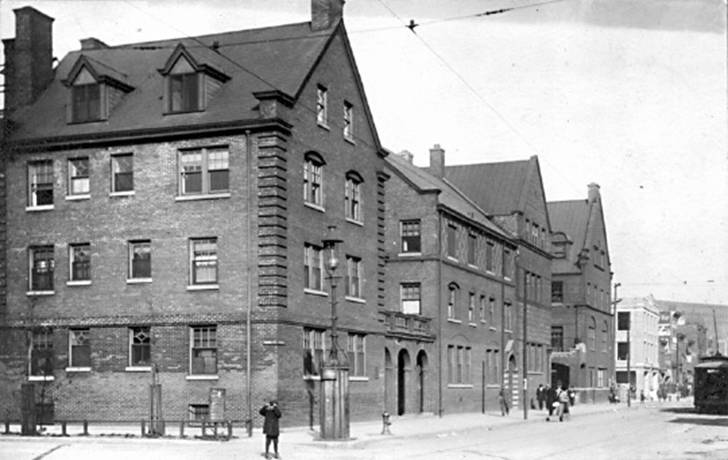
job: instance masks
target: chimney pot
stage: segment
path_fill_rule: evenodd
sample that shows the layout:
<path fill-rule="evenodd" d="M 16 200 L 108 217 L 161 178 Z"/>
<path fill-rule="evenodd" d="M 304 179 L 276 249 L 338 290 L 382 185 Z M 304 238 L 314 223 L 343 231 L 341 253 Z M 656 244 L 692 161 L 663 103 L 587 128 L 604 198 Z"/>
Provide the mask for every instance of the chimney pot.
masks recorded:
<path fill-rule="evenodd" d="M 441 148 L 440 144 L 434 144 L 433 148 L 430 149 L 430 172 L 434 175 L 438 177 L 443 178 L 445 174 L 445 150 Z"/>
<path fill-rule="evenodd" d="M 596 183 L 592 183 L 588 184 L 588 202 L 590 203 L 598 200 L 600 196 L 600 191 L 599 193 L 600 186 Z"/>

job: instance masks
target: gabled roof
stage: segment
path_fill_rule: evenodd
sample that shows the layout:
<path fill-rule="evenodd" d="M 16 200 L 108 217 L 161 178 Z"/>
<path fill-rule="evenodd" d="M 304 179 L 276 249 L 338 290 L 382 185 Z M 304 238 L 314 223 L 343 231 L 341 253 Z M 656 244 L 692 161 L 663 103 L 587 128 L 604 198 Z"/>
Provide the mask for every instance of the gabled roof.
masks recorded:
<path fill-rule="evenodd" d="M 400 156 L 395 154 L 390 154 L 384 160 L 405 180 L 421 192 L 438 192 L 438 202 L 443 206 L 459 214 L 464 217 L 472 220 L 505 239 L 510 239 L 509 235 L 491 220 L 484 210 L 472 201 L 450 181 L 436 177 L 424 169 L 416 166 Z"/>
<path fill-rule="evenodd" d="M 575 264 L 577 263 L 579 254 L 584 247 L 585 240 L 589 222 L 590 210 L 587 200 L 570 200 L 566 201 L 547 202 L 547 206 L 551 222 L 553 232 L 564 232 L 573 244 L 567 245 L 566 258 L 554 258 L 552 261 L 552 272 L 557 273 L 571 272 L 578 268 Z"/>
<path fill-rule="evenodd" d="M 522 197 L 529 174 L 529 160 L 449 166 L 445 167 L 445 177 L 492 215 L 507 215 L 517 210 L 522 210 Z"/>
<path fill-rule="evenodd" d="M 71 52 L 62 59 L 56 68 L 54 80 L 34 104 L 19 110 L 13 115 L 15 130 L 11 135 L 11 141 L 87 135 L 101 132 L 108 133 L 170 128 L 177 126 L 217 124 L 258 118 L 256 92 L 279 91 L 293 98 L 298 95 L 305 81 L 337 30 L 344 30 L 341 22 L 326 30 L 312 31 L 309 22 L 280 26 L 206 35 L 193 38 L 182 38 L 123 45 L 106 48 Z M 67 89 L 60 80 L 66 77 L 83 54 L 88 60 L 101 63 L 126 77 L 126 82 L 135 89 L 127 94 L 103 122 L 72 124 L 66 122 Z M 198 62 L 217 69 L 231 78 L 210 102 L 205 111 L 163 116 L 163 77 L 157 70 L 164 67 L 173 52 L 181 43 Z"/>
<path fill-rule="evenodd" d="M 67 76 L 62 82 L 67 85 L 71 85 L 82 70 L 86 69 L 93 77 L 97 82 L 105 82 L 124 90 L 125 91 L 131 91 L 133 88 L 129 83 L 126 75 L 118 71 L 109 65 L 82 54 L 76 61 L 74 65 L 69 72 Z"/>

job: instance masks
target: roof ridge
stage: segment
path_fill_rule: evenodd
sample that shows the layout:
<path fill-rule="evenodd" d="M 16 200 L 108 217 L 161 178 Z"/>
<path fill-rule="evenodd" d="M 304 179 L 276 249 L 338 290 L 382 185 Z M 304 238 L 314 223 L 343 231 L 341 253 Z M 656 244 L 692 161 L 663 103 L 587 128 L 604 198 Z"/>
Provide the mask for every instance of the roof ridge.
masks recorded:
<path fill-rule="evenodd" d="M 493 165 L 512 164 L 521 163 L 528 164 L 529 158 L 524 160 L 510 160 L 506 161 L 488 162 L 465 164 L 447 165 L 444 169 L 459 167 L 465 167 L 484 166 Z"/>

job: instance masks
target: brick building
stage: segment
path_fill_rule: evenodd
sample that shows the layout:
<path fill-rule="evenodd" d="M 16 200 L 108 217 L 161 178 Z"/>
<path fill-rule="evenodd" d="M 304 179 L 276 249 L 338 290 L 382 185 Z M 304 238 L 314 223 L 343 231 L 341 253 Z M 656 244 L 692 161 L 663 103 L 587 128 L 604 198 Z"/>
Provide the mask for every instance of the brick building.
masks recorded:
<path fill-rule="evenodd" d="M 387 202 L 387 227 L 386 234 L 388 314 L 391 326 L 387 334 L 387 377 L 391 368 L 396 369 L 388 389 L 387 407 L 395 413 L 431 411 L 438 413 L 466 412 L 498 408 L 497 394 L 503 381 L 504 343 L 515 339 L 514 300 L 514 266 L 515 242 L 487 217 L 486 213 L 443 177 L 444 151 L 437 144 L 431 151 L 430 173 L 413 165 L 411 154 L 389 155 L 387 160 L 391 173 L 386 185 L 387 196 L 398 197 Z M 506 385 L 513 388 L 518 380 L 516 372 L 506 375 Z"/>
<path fill-rule="evenodd" d="M 614 315 L 611 304 L 611 265 L 607 241 L 606 227 L 598 184 L 589 184 L 587 200 L 576 200 L 549 202 L 548 207 L 554 233 L 552 241 L 553 255 L 551 298 L 552 308 L 552 323 L 551 330 L 553 354 L 552 359 L 554 378 L 583 391 L 581 397 L 587 399 L 606 399 L 607 390 L 614 373 Z"/>
<path fill-rule="evenodd" d="M 549 326 L 551 322 L 550 288 L 551 284 L 550 224 L 538 159 L 534 156 L 527 160 L 450 166 L 446 166 L 436 156 L 428 169 L 437 175 L 437 171 L 443 171 L 442 177 L 460 190 L 498 224 L 517 244 L 518 257 L 514 261 L 514 280 L 515 299 L 512 316 L 513 332 L 511 338 L 504 341 L 502 354 L 505 358 L 504 373 L 504 382 L 511 392 L 514 408 L 522 398 L 524 319 L 526 312 L 526 367 L 528 400 L 534 398 L 537 385 L 547 383 L 549 379 Z M 523 306 L 527 304 L 527 313 Z"/>
<path fill-rule="evenodd" d="M 385 329 L 378 316 L 384 305 L 384 158 L 342 20 L 342 0 L 313 0 L 311 21 L 268 28 L 115 46 L 90 37 L 51 68 L 52 19 L 29 6 L 16 10 L 16 37 L 5 40 L 6 110 L 10 126 L 4 145 L 7 237 L 4 246 L 2 321 L 0 411 L 17 416 L 20 384 L 30 381 L 37 384 L 39 401 L 59 419 L 136 420 L 148 416 L 149 387 L 155 367 L 162 387 L 162 410 L 166 420 L 196 419 L 207 415 L 211 388 L 225 389 L 225 419 L 251 419 L 263 401 L 274 396 L 286 410 L 285 424 L 317 424 L 318 369 L 329 345 L 330 297 L 323 266 L 322 235 L 335 224 L 343 237 L 339 309 L 340 341 L 349 355 L 352 420 L 377 416 L 382 408 Z"/>

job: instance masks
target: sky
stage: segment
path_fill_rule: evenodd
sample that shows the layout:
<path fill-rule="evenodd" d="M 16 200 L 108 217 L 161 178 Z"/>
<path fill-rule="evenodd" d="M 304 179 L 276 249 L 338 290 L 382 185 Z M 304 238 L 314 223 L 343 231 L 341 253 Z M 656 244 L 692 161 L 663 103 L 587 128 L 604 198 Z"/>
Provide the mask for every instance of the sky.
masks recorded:
<path fill-rule="evenodd" d="M 586 199 L 587 183 L 596 182 L 601 188 L 614 281 L 620 283 L 619 296 L 637 297 L 652 294 L 658 299 L 728 304 L 728 153 L 726 3 L 722 0 L 463 0 L 347 0 L 344 11 L 345 22 L 377 129 L 384 146 L 394 151 L 412 151 L 416 165 L 428 165 L 430 147 L 437 142 L 446 150 L 447 165 L 518 160 L 538 154 L 547 200 Z M 54 56 L 61 58 L 68 52 L 80 48 L 79 39 L 93 36 L 113 45 L 306 21 L 310 19 L 310 0 L 160 0 L 150 1 L 90 0 L 80 1 L 0 0 L 0 37 L 14 36 L 13 8 L 31 5 L 54 18 Z M 513 7 L 521 8 L 497 15 L 475 16 L 479 13 Z M 403 26 L 412 19 L 419 25 L 413 32 Z"/>

